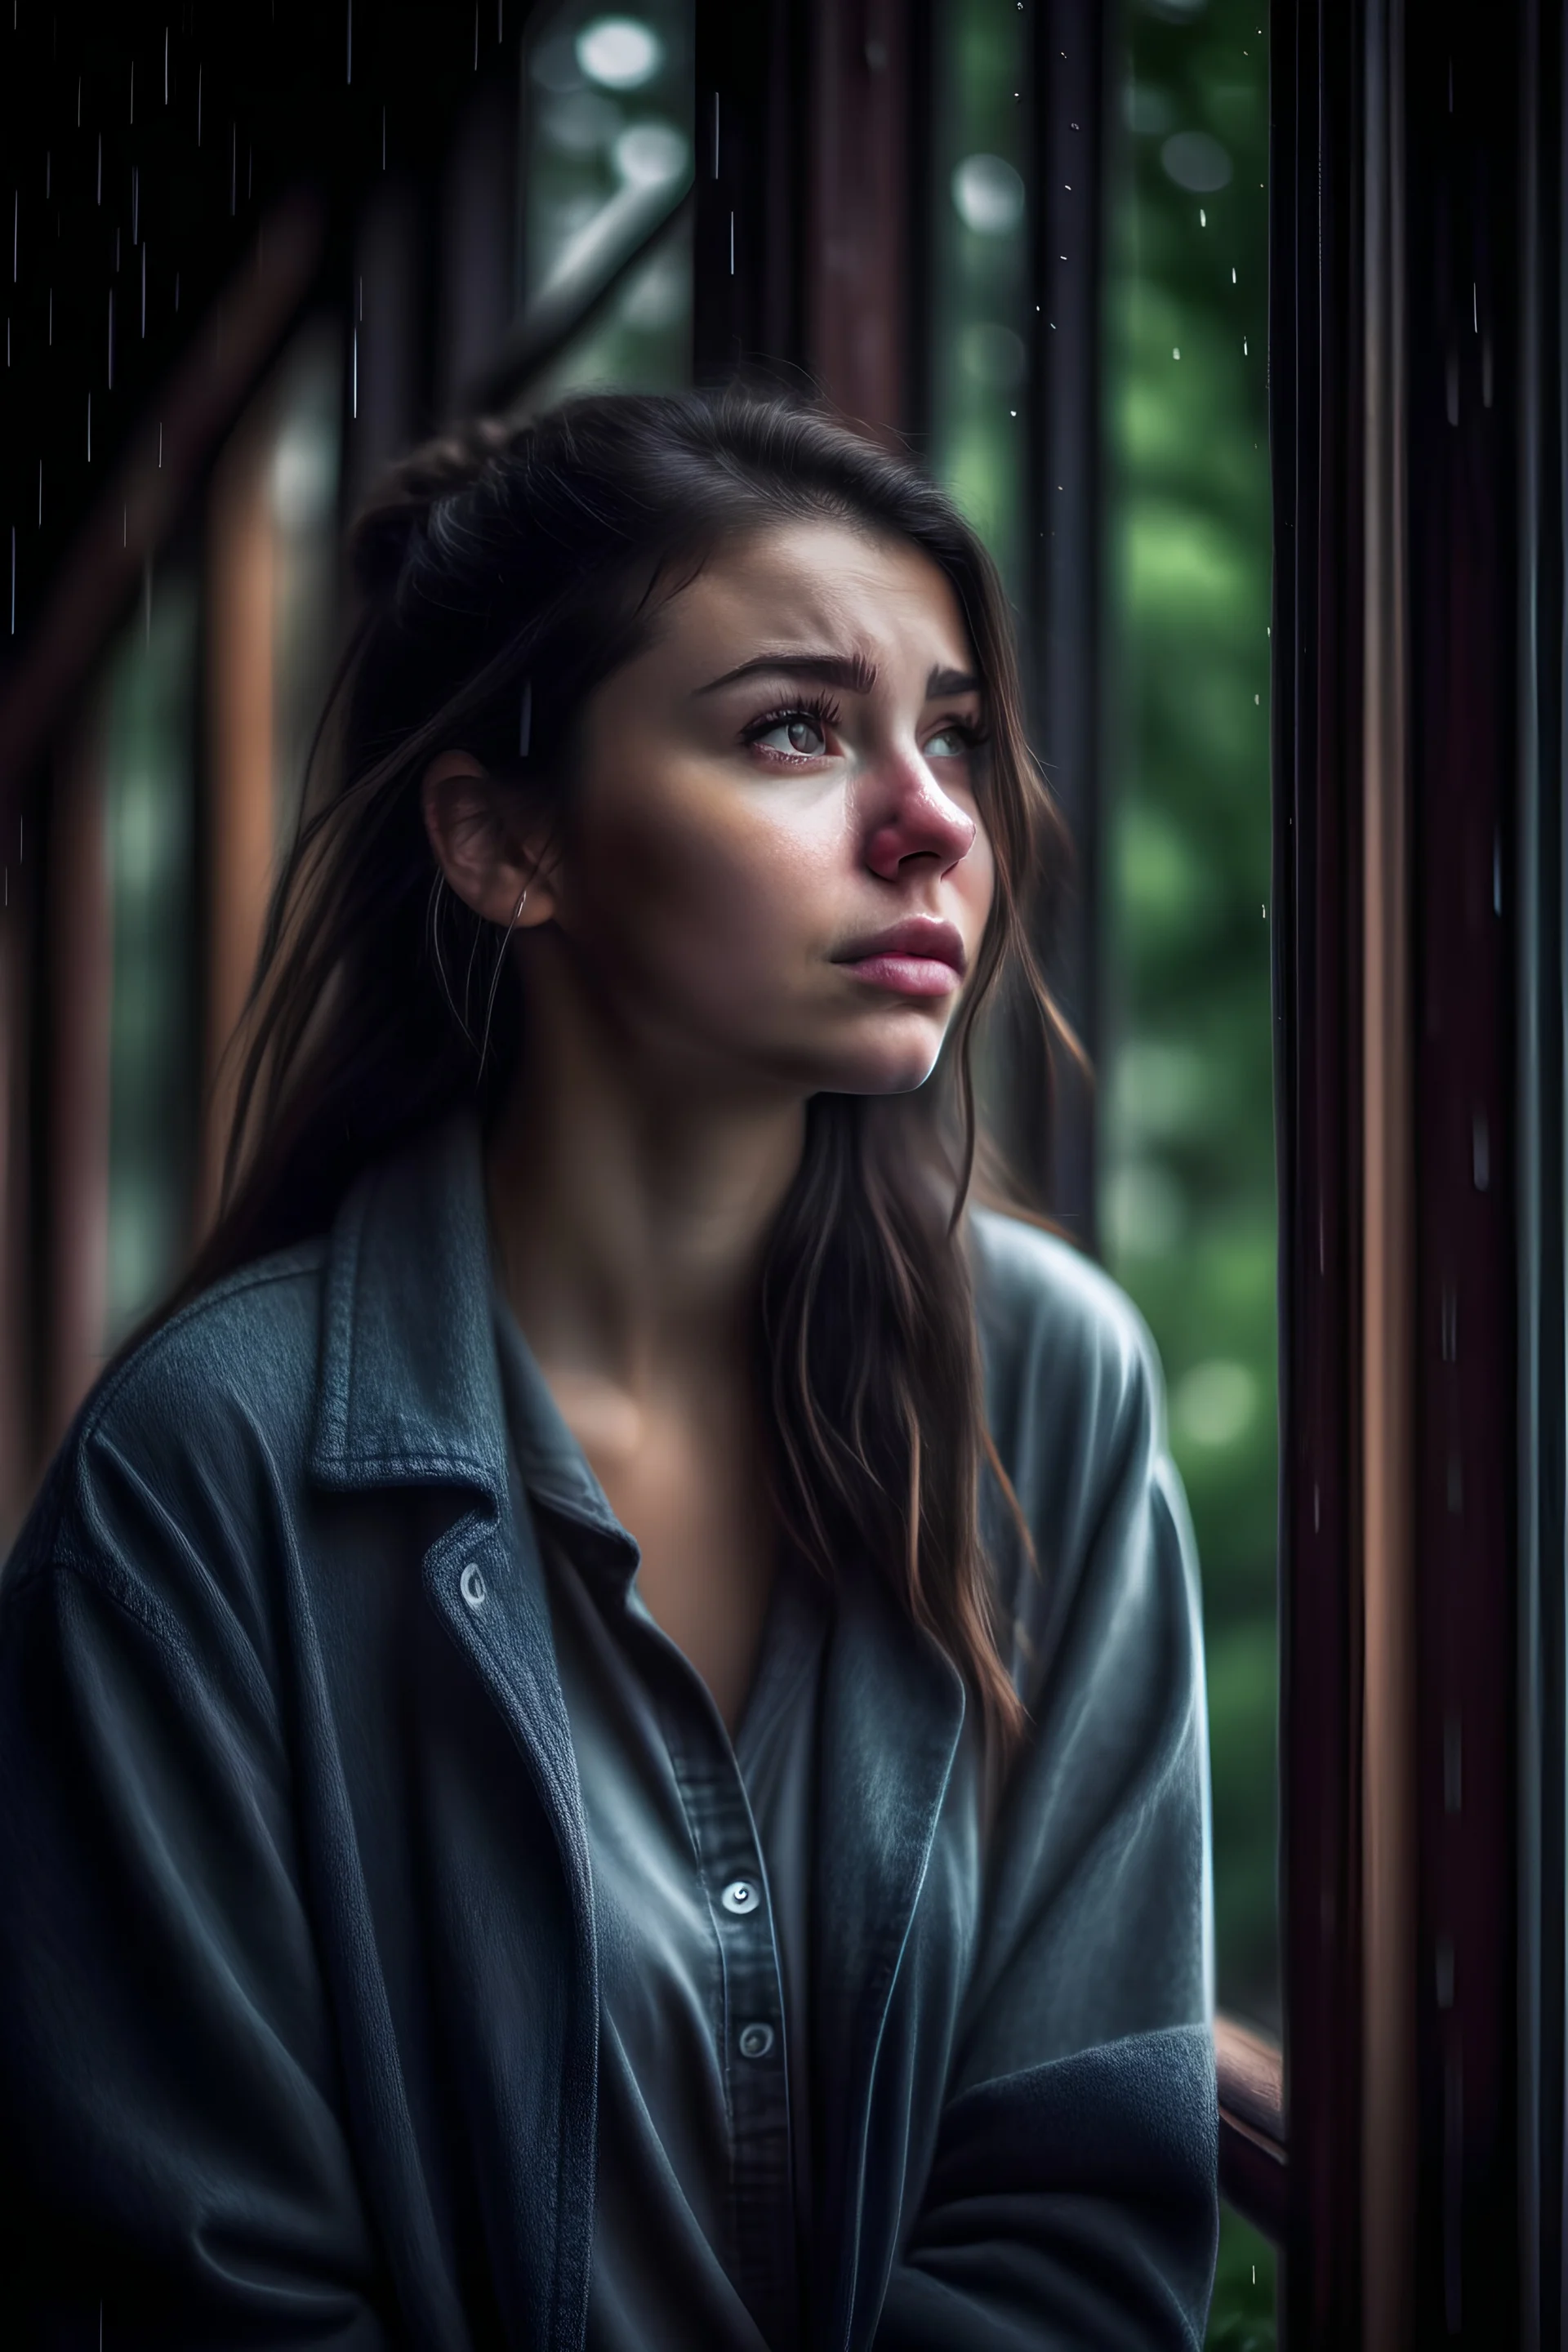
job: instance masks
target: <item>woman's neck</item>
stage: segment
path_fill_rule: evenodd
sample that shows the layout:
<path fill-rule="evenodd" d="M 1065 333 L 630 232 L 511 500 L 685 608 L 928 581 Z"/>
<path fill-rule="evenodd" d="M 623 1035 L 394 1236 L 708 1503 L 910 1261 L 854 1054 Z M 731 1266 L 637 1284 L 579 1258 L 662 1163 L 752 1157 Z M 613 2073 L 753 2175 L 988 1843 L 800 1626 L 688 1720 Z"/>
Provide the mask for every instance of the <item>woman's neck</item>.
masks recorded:
<path fill-rule="evenodd" d="M 532 996 L 518 1082 L 486 1153 L 486 1197 L 510 1302 L 532 1350 L 546 1369 L 610 1384 L 639 1402 L 731 1386 L 745 1362 L 766 1239 L 805 1149 L 805 1103 L 799 1097 L 739 1098 L 735 1093 L 647 1068 L 571 989 L 547 986 Z"/>

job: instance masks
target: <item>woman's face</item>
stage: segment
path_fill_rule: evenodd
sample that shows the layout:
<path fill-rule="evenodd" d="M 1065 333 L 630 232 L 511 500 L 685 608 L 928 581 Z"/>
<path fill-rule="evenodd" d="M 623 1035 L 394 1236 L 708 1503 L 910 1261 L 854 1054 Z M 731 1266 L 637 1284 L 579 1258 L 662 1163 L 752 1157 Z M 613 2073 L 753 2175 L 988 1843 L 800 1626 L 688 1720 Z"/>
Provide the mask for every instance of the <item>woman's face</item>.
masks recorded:
<path fill-rule="evenodd" d="M 570 842 L 558 866 L 529 890 L 525 954 L 549 932 L 623 1033 L 695 1075 L 774 1090 L 895 1093 L 919 1087 L 931 1073 L 976 958 L 993 899 L 994 865 L 978 799 L 984 707 L 963 614 L 945 574 L 915 548 L 824 521 L 782 526 L 721 551 L 665 609 L 658 641 L 605 682 L 584 710 Z"/>

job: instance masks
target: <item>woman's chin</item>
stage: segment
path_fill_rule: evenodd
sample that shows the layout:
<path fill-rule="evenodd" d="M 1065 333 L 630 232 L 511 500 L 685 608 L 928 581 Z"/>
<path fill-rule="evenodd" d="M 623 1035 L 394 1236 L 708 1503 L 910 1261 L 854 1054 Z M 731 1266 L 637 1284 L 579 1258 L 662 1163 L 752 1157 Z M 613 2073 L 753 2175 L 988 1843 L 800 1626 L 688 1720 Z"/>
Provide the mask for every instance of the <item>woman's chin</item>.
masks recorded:
<path fill-rule="evenodd" d="M 932 1074 L 939 1057 L 941 1038 L 927 1040 L 905 1039 L 896 1047 L 854 1056 L 848 1067 L 840 1074 L 825 1080 L 823 1090 L 871 1097 L 903 1095 L 920 1089 Z"/>

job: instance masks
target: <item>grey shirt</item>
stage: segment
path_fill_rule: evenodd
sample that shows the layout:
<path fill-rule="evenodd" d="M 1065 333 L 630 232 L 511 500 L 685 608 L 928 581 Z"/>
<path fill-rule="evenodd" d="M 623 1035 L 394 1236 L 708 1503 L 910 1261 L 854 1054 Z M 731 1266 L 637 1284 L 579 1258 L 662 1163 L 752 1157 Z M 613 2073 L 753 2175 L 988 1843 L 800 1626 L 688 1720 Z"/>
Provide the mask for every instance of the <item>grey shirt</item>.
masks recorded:
<path fill-rule="evenodd" d="M 773 1586 L 754 1677 L 733 1744 L 704 1680 L 649 1613 L 637 1591 L 637 1546 L 614 1518 L 497 1283 L 493 1300 L 516 1513 L 531 1508 L 544 1565 L 553 1636 L 585 1818 L 599 1962 L 600 2028 L 596 2194 L 585 2352 L 687 2352 L 697 2340 L 713 2352 L 778 2352 L 810 2342 L 807 2261 L 814 2196 L 808 1971 L 811 1822 L 814 1817 L 821 1672 L 831 1601 L 808 1570 L 785 1560 Z M 549 1468 L 572 1451 L 583 1457 L 590 1509 L 568 1508 L 547 1474 L 530 1493 L 530 1467 Z"/>

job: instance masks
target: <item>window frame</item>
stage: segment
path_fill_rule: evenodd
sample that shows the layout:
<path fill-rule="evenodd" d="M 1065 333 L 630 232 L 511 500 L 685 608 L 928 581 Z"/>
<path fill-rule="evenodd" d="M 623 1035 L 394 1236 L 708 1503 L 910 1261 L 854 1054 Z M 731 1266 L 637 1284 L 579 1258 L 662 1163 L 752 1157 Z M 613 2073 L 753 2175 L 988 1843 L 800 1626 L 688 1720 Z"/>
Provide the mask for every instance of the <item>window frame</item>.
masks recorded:
<path fill-rule="evenodd" d="M 1392 0 L 1339 12 L 1315 0 L 1278 0 L 1272 15 L 1271 424 L 1275 488 L 1274 728 L 1281 1370 L 1282 1937 L 1289 2153 L 1281 2321 L 1295 2345 L 1562 2343 L 1563 1925 L 1563 373 L 1561 339 L 1563 57 L 1561 22 L 1534 0 L 1511 0 L 1482 27 L 1448 0 L 1415 14 Z"/>

